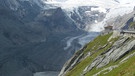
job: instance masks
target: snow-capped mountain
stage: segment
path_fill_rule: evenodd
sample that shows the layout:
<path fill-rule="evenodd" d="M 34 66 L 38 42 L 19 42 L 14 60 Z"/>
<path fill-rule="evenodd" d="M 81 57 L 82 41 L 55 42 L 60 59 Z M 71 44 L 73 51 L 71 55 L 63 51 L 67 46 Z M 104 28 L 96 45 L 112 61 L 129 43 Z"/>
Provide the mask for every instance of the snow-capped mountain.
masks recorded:
<path fill-rule="evenodd" d="M 72 56 L 78 46 L 80 49 L 80 44 L 83 45 L 91 39 L 90 37 L 94 38 L 96 35 L 92 37 L 94 33 L 86 35 L 86 32 L 93 31 L 100 31 L 104 28 L 102 27 L 107 24 L 106 22 L 111 19 L 121 15 L 121 16 L 132 11 L 132 7 L 134 6 L 128 3 L 124 4 L 122 2 L 113 0 L 84 0 L 30 0 L 0 0 L 0 67 L 0 76 L 4 75 L 5 76 L 33 76 L 33 73 L 40 71 L 51 70 L 58 71 L 60 70 L 62 66 L 69 57 Z"/>
<path fill-rule="evenodd" d="M 79 30 L 73 22 L 65 13 L 62 9 L 57 7 L 58 8 L 48 8 L 50 5 L 45 4 L 42 1 L 42 4 L 38 5 L 37 0 L 33 1 L 34 0 L 0 0 L 0 67 L 0 76 L 33 76 L 33 73 L 40 71 L 59 71 L 64 63 L 74 52 L 74 48 L 73 46 L 72 51 L 65 51 L 64 48 L 66 45 L 66 40 L 63 40 L 67 37 L 70 37 L 79 35 L 83 33 L 83 31 Z M 43 4 L 44 5 L 43 7 L 39 7 Z M 43 8 L 46 7 L 47 9 Z"/>
<path fill-rule="evenodd" d="M 101 8 L 97 6 L 79 6 L 78 8 L 74 8 L 72 11 L 66 10 L 68 9 L 64 9 L 65 12 L 71 19 L 72 20 L 74 21 L 79 29 L 83 29 L 83 30 L 87 31 L 89 30 L 85 28 L 88 26 L 92 26 L 90 25 L 100 22 L 104 19 L 106 14 L 106 10 Z"/>
<path fill-rule="evenodd" d="M 60 7 L 65 10 L 71 19 L 77 23 L 80 22 L 78 25 L 78 28 L 84 29 L 86 31 L 100 31 L 104 29 L 104 28 L 102 27 L 107 26 L 107 20 L 109 20 L 118 16 L 122 16 L 126 14 L 131 13 L 133 10 L 133 6 L 134 8 L 135 4 L 133 4 L 135 1 L 133 0 L 107 0 L 109 1 L 104 0 L 100 1 L 102 0 L 84 0 L 86 1 L 82 0 L 53 0 L 49 2 L 46 3 L 48 4 L 52 4 L 52 5 Z M 95 23 L 92 22 L 94 21 L 89 21 L 87 20 L 91 20 L 90 17 L 93 17 L 93 15 L 97 16 L 97 15 L 100 16 L 100 17 L 97 18 L 100 19 L 103 19 L 99 21 L 100 20 L 95 19 L 91 19 L 95 21 Z M 103 13 L 101 14 L 97 14 L 98 13 L 92 14 L 91 13 L 93 12 L 95 11 L 99 13 Z M 79 20 L 75 20 L 73 17 L 73 15 L 77 15 L 76 16 L 75 18 Z M 92 7 L 90 8 L 87 9 L 83 7 Z M 84 20 L 82 20 L 82 17 L 85 18 Z M 101 18 L 101 15 L 102 15 L 104 14 L 104 16 L 102 16 L 102 18 Z M 83 9 L 83 14 L 82 14 L 81 10 L 82 11 Z M 82 24 L 83 21 L 85 24 Z M 82 8 L 82 10 L 79 9 Z M 91 6 L 95 6 L 93 7 Z M 84 11 L 84 10 L 86 10 L 86 11 Z M 89 19 L 85 19 L 87 18 Z M 84 28 L 81 28 L 82 27 Z M 84 13 L 85 12 L 85 14 Z"/>

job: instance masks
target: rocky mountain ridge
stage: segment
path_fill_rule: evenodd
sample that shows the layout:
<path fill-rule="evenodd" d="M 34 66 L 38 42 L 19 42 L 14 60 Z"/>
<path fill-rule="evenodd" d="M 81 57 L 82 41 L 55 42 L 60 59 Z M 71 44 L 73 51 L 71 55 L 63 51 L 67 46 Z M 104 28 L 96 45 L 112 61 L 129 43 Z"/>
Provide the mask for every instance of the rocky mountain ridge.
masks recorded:
<path fill-rule="evenodd" d="M 76 40 L 72 40 L 72 37 L 80 37 L 80 33 L 82 35 L 81 37 L 85 36 L 86 30 L 84 33 L 83 29 L 85 25 L 85 21 L 87 24 L 92 24 L 102 20 L 105 16 L 105 13 L 99 11 L 94 9 L 100 9 L 96 6 L 85 7 L 81 7 L 78 9 L 76 9 L 72 12 L 70 14 L 72 13 L 72 16 L 69 16 L 68 12 L 64 12 L 66 11 L 60 7 L 57 7 L 51 4 L 47 4 L 45 0 L 0 0 L 0 76 L 33 76 L 33 74 L 37 72 L 48 71 L 59 71 L 62 67 L 62 66 L 69 57 L 72 56 L 75 51 L 76 48 L 80 47 L 80 44 L 76 43 L 78 42 L 77 38 Z M 64 48 L 69 45 L 68 44 L 68 38 L 70 43 L 74 45 L 70 47 L 70 48 L 66 50 Z M 88 8 L 94 8 L 93 11 L 89 11 L 92 10 Z M 83 40 L 80 38 L 81 41 L 85 40 L 83 38 Z M 70 41 L 69 37 L 70 39 L 71 37 L 71 43 Z M 70 51 L 68 50 L 71 49 Z"/>
<path fill-rule="evenodd" d="M 135 16 L 134 15 L 135 12 L 134 11 L 128 15 L 129 18 L 123 21 L 123 26 L 120 28 L 118 29 L 116 29 L 112 32 L 111 31 L 108 33 L 99 35 L 99 36 L 89 43 L 87 44 L 81 49 L 74 54 L 72 58 L 68 61 L 67 62 L 63 67 L 59 76 L 119 76 L 117 75 L 124 76 L 122 75 L 128 76 L 126 75 L 134 76 L 134 72 L 132 67 L 134 66 L 134 60 L 135 54 L 134 56 L 135 44 L 135 39 L 134 41 L 135 33 L 134 29 L 133 28 L 131 32 L 130 28 L 131 26 L 135 26 L 133 23 L 135 22 L 132 20 Z M 119 30 L 126 26 L 126 31 L 124 31 L 125 29 L 123 31 Z M 113 27 L 117 26 L 116 27 L 120 25 L 113 25 L 115 26 Z M 127 17 L 128 16 L 126 14 L 125 17 Z M 131 64 L 131 65 L 129 64 L 130 62 Z M 128 70 L 126 69 L 127 67 L 128 69 Z M 130 69 L 132 68 L 132 70 Z M 129 72 L 131 73 L 128 73 Z"/>
<path fill-rule="evenodd" d="M 13 0 L 15 1 L 7 0 L 0 0 L 0 76 L 33 76 L 34 73 L 44 71 L 59 71 L 64 63 L 69 57 L 69 55 L 73 53 L 68 53 L 71 51 L 65 51 L 64 48 L 66 45 L 66 41 L 62 41 L 64 38 L 69 37 L 76 36 L 85 32 L 77 28 L 75 23 L 71 20 L 69 18 L 64 12 L 61 8 L 56 7 L 58 8 L 44 9 L 42 8 L 32 0 Z M 16 1 L 17 3 L 18 6 L 16 6 Z"/>

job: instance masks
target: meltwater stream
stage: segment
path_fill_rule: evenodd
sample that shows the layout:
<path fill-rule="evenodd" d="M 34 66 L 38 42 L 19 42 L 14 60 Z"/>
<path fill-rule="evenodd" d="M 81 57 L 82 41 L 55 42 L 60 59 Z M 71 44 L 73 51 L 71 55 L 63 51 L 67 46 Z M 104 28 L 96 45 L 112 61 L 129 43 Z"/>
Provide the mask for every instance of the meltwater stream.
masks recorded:
<path fill-rule="evenodd" d="M 45 72 L 38 72 L 33 75 L 35 76 L 58 76 L 59 72 L 55 71 L 47 71 Z"/>
<path fill-rule="evenodd" d="M 81 45 L 82 48 L 85 44 L 86 44 L 92 40 L 98 35 L 99 35 L 99 32 L 91 32 L 81 35 L 73 37 L 70 37 L 66 42 L 66 47 L 65 45 L 64 50 L 66 50 L 72 46 L 74 41 L 75 42 L 76 42 Z"/>
<path fill-rule="evenodd" d="M 74 44 L 75 43 L 77 43 L 81 45 L 81 47 L 79 48 L 81 48 L 86 44 L 92 40 L 100 34 L 99 32 L 91 32 L 81 35 L 73 37 L 69 37 L 66 41 L 65 39 L 66 47 L 65 45 L 64 50 L 67 50 L 68 52 L 68 48 L 72 47 Z M 59 72 L 57 71 L 46 71 L 44 72 L 40 72 L 34 73 L 34 76 L 58 76 Z M 78 47 L 77 45 L 76 47 Z"/>

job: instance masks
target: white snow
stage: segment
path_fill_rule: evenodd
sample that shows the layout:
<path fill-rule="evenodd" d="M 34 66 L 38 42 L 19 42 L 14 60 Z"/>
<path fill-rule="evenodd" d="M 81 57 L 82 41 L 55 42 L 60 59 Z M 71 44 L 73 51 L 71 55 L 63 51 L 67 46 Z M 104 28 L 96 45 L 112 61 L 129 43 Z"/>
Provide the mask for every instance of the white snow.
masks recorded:
<path fill-rule="evenodd" d="M 95 16 L 100 16 L 97 14 L 95 14 Z"/>
<path fill-rule="evenodd" d="M 101 7 L 95 8 L 94 7 L 90 9 L 92 10 L 90 11 L 97 11 L 101 12 L 106 13 L 106 9 Z"/>
<path fill-rule="evenodd" d="M 111 7 L 115 6 L 117 3 L 118 5 L 118 3 L 112 0 L 107 0 L 109 1 L 104 0 L 100 1 L 102 0 L 84 0 L 86 1 L 82 0 L 60 0 L 62 1 L 58 0 L 60 1 L 56 0 L 54 0 L 47 2 L 45 0 L 45 3 L 49 4 L 58 5 L 58 6 L 63 8 L 64 9 L 70 9 L 77 8 L 79 6 L 99 6 L 103 8 L 107 8 L 108 6 Z"/>
<path fill-rule="evenodd" d="M 117 7 L 113 8 L 111 8 L 109 12 L 106 16 L 106 19 L 113 18 L 119 16 L 119 15 L 122 16 L 125 14 L 127 14 L 133 11 L 133 7 L 135 6 L 131 6 L 128 4 L 124 4 L 126 5 L 118 5 Z"/>
<path fill-rule="evenodd" d="M 63 3 L 62 4 L 63 9 L 64 8 L 68 8 L 82 6 L 100 6 L 105 7 L 110 6 L 114 6 L 114 4 L 118 4 L 116 2 L 109 0 L 110 1 L 102 0 L 103 1 L 99 0 L 84 0 L 86 1 L 82 0 L 68 0 Z"/>
<path fill-rule="evenodd" d="M 133 8 L 135 5 L 135 0 L 116 0 L 119 2 L 117 2 L 114 0 L 53 0 L 45 3 L 56 5 L 54 6 L 62 7 L 60 8 L 67 10 L 65 11 L 69 11 L 73 12 L 72 11 L 80 6 L 99 6 L 98 8 L 94 8 L 94 7 L 90 10 L 93 11 L 97 11 L 105 13 L 107 13 L 105 19 L 101 22 L 99 22 L 95 21 L 95 24 L 91 25 L 88 25 L 85 29 L 85 30 L 90 31 L 98 31 L 98 32 L 103 30 L 105 28 L 102 28 L 106 25 L 106 21 L 112 18 L 114 18 L 118 16 L 124 16 L 122 15 L 127 14 L 131 12 L 132 12 Z M 107 9 L 111 9 L 109 11 L 105 10 Z M 86 13 L 88 13 L 91 11 L 86 11 Z"/>
<path fill-rule="evenodd" d="M 95 23 L 98 23 L 97 19 L 96 21 L 95 19 Z"/>
<path fill-rule="evenodd" d="M 86 26 L 85 30 L 89 32 L 99 32 L 103 30 L 104 30 L 104 26 L 103 21 L 102 22 L 94 23 L 96 24 L 88 25 Z"/>
<path fill-rule="evenodd" d="M 82 18 L 79 12 L 78 13 L 78 9 L 75 9 L 75 11 L 79 17 L 81 20 Z"/>
<path fill-rule="evenodd" d="M 104 30 L 104 26 L 106 25 L 107 20 L 114 18 L 118 16 L 122 16 L 126 14 L 131 13 L 133 11 L 134 5 L 132 4 L 121 4 L 117 5 L 112 8 L 111 7 L 109 12 L 107 12 L 106 16 L 103 21 L 92 25 L 87 25 L 86 30 L 89 31 L 94 31 L 99 32 L 103 30 Z"/>
<path fill-rule="evenodd" d="M 117 0 L 121 3 L 119 4 L 133 4 L 134 3 L 135 5 L 135 0 Z"/>
<path fill-rule="evenodd" d="M 90 13 L 92 11 L 85 11 L 85 13 Z"/>

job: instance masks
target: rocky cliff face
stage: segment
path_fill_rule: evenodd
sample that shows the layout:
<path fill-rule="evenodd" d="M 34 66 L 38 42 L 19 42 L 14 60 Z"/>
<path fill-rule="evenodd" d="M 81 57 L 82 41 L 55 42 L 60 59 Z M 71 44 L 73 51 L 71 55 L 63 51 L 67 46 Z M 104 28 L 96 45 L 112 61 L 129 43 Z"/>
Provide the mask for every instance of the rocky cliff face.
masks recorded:
<path fill-rule="evenodd" d="M 134 38 L 124 35 L 126 36 L 119 36 L 115 38 L 110 40 L 108 36 L 107 41 L 105 44 L 100 43 L 94 43 L 96 42 L 98 38 L 93 41 L 85 46 L 84 48 L 79 51 L 66 63 L 61 72 L 59 76 L 98 76 L 100 75 L 107 76 L 114 72 L 113 76 L 114 75 L 118 75 L 121 71 L 122 70 L 127 70 L 124 68 L 122 69 L 117 73 L 114 71 L 121 67 L 121 65 L 126 65 L 126 63 L 130 61 L 130 59 L 134 57 L 134 53 L 133 55 L 135 48 L 135 42 Z M 103 38 L 105 36 L 104 34 Z M 100 35 L 99 38 L 101 38 Z M 134 73 L 133 70 L 132 73 Z M 130 75 L 133 76 L 133 74 Z M 130 66 L 132 66 L 131 64 Z"/>
<path fill-rule="evenodd" d="M 33 76 L 33 73 L 40 71 L 59 71 L 62 66 L 64 63 L 68 58 L 68 52 L 70 51 L 64 51 L 64 47 L 66 46 L 66 42 L 62 42 L 63 39 L 69 36 L 75 36 L 79 34 L 77 33 L 82 33 L 82 31 L 77 28 L 74 22 L 72 22 L 69 18 L 63 11 L 61 8 L 44 9 L 35 2 L 38 0 L 12 0 L 14 1 L 8 0 L 0 0 L 0 76 Z"/>
<path fill-rule="evenodd" d="M 135 41 L 134 36 L 135 34 L 129 31 L 130 32 L 121 33 L 120 30 L 115 30 L 117 31 L 114 31 L 104 35 L 101 35 L 96 38 L 92 41 L 84 46 L 82 49 L 75 53 L 73 57 L 68 61 L 67 62 L 63 67 L 59 76 L 120 76 L 127 75 L 134 76 L 135 72 L 134 74 L 135 69 L 131 68 L 135 66 L 134 64 L 135 52 Z M 130 18 L 126 20 L 126 23 L 124 19 L 124 22 L 119 21 L 124 24 L 122 25 L 124 26 L 130 26 L 133 21 L 129 20 L 132 19 L 133 15 L 134 14 L 132 14 L 127 16 Z M 125 29 L 128 30 L 128 28 Z"/>
<path fill-rule="evenodd" d="M 95 24 L 99 22 L 100 22 L 105 18 L 106 14 L 105 12 L 99 10 L 100 7 L 98 6 L 81 6 L 77 8 L 73 8 L 75 9 L 71 12 L 67 14 L 69 14 L 69 18 L 70 16 L 71 18 L 77 25 L 77 27 L 86 31 L 88 31 L 88 27 L 89 27 L 93 24 Z"/>
<path fill-rule="evenodd" d="M 84 26 L 88 24 L 92 24 L 102 20 L 104 18 L 105 14 L 105 13 L 97 11 L 90 11 L 92 7 L 93 8 L 98 8 L 97 6 L 83 7 L 79 7 L 79 9 L 73 11 L 71 16 L 69 16 L 69 14 L 59 7 L 56 7 L 45 3 L 42 1 L 51 1 L 49 0 L 0 0 L 0 76 L 33 76 L 33 73 L 40 71 L 59 71 L 67 59 L 73 54 L 75 50 L 74 46 L 70 46 L 72 47 L 70 51 L 69 50 L 65 50 L 64 47 L 66 47 L 66 38 L 75 37 L 85 32 L 80 29 L 84 29 Z M 72 61 L 76 60 L 70 69 L 82 60 L 83 60 L 83 55 L 85 54 L 80 54 L 84 51 L 82 49 L 82 51 L 78 53 Z M 91 54 L 90 52 L 86 54 L 86 57 L 90 55 Z M 75 45 L 80 47 L 80 45 L 76 44 L 77 40 L 76 39 Z M 72 45 L 72 39 L 68 41 L 71 43 Z M 70 67 L 69 65 L 66 69 Z M 78 58 L 77 60 L 75 59 Z"/>

